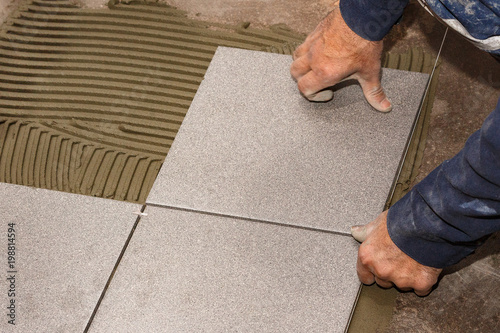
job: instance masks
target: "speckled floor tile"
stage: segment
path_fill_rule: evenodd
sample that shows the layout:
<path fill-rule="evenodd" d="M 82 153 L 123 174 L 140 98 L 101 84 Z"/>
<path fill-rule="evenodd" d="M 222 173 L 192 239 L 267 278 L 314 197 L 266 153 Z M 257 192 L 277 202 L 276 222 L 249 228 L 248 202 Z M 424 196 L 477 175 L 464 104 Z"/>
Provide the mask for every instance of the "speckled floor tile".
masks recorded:
<path fill-rule="evenodd" d="M 140 205 L 85 196 L 0 183 L 1 202 L 0 213 L 2 217 L 0 262 L 3 273 L 0 285 L 2 314 L 0 324 L 0 331 L 23 333 L 83 332 L 110 275 L 125 242 L 137 218 L 133 212 L 140 210 Z"/>
<path fill-rule="evenodd" d="M 302 98 L 289 74 L 290 56 L 227 48 L 219 48 L 206 74 L 149 196 L 146 203 L 153 205 L 182 208 L 347 233 L 351 225 L 369 222 L 381 212 L 388 195 L 427 82 L 428 74 L 385 69 L 383 73 L 384 86 L 394 105 L 394 110 L 386 114 L 374 111 L 366 102 L 358 85 L 347 85 L 337 90 L 333 101 L 328 103 L 311 103 Z"/>
<path fill-rule="evenodd" d="M 90 328 L 90 332 L 326 332 L 343 332 L 356 296 L 359 285 L 356 275 L 355 266 L 357 245 L 353 238 L 326 233 L 197 213 L 156 207 L 147 207 L 145 211 L 149 216 L 142 217 L 113 280 Z"/>

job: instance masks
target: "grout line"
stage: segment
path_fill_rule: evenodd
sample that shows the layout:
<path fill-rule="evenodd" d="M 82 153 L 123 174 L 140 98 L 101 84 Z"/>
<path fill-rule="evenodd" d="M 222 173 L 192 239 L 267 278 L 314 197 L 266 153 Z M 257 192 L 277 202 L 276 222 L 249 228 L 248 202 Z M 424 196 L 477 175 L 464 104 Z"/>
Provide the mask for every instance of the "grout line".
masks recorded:
<path fill-rule="evenodd" d="M 440 47 L 437 55 L 436 58 L 432 71 L 431 71 L 429 79 L 428 84 L 424 93 L 422 101 L 427 97 L 428 92 L 430 88 L 430 84 L 434 76 L 436 67 L 438 63 L 445 41 L 448 31 L 448 27 L 446 27 Z M 420 113 L 420 108 L 419 110 L 419 115 Z"/>
<path fill-rule="evenodd" d="M 415 130 L 415 126 L 417 121 L 420 116 L 422 108 L 422 104 L 426 97 L 430 88 L 430 85 L 434 75 L 436 67 L 438 63 L 440 56 L 441 52 L 443 48 L 448 31 L 448 26 L 446 28 L 433 68 L 430 74 L 429 78 L 421 103 L 420 107 L 415 119 L 415 123 L 412 129 L 412 131 L 408 140 L 408 143 L 403 156 L 402 161 L 396 176 L 395 181 L 396 182 L 402 170 L 402 165 L 408 153 L 409 144 L 413 137 Z M 347 333 L 350 327 L 351 322 L 358 303 L 361 292 L 362 284 L 360 284 L 356 298 L 349 317 L 348 323 L 346 326 L 344 333 Z M 396 184 L 394 183 L 390 194 L 386 202 L 386 207 L 384 207 L 384 210 L 388 209 L 389 200 L 391 199 L 394 193 Z"/>
<path fill-rule="evenodd" d="M 358 289 L 355 299 L 350 312 L 349 318 L 344 330 L 344 333 L 348 333 L 350 326 L 354 315 L 355 309 L 356 311 L 358 301 L 360 297 L 363 285 L 364 284 L 360 283 Z"/>
<path fill-rule="evenodd" d="M 427 96 L 432 81 L 434 76 L 435 70 L 439 60 L 440 56 L 448 31 L 448 27 L 446 27 L 443 37 L 433 68 L 431 72 L 423 95 L 420 104 L 418 111 L 415 117 L 411 132 L 408 138 L 405 149 L 404 153 L 400 161 L 397 172 L 392 185 L 391 190 L 387 198 L 386 202 L 384 206 L 383 211 L 387 210 L 396 189 L 396 183 L 399 178 L 403 168 L 404 161 L 406 160 L 411 142 L 415 133 L 417 123 L 420 117 L 422 110 L 423 104 Z"/>
<path fill-rule="evenodd" d="M 218 217 L 229 218 L 246 221 L 267 224 L 286 227 L 311 231 L 332 234 L 341 236 L 345 236 L 352 237 L 350 233 L 318 228 L 296 225 L 273 221 L 267 220 L 258 219 L 227 214 L 218 213 L 188 208 L 158 204 L 154 203 L 146 203 L 146 207 L 147 206 L 170 209 L 175 210 L 187 212 L 195 213 Z"/>
<path fill-rule="evenodd" d="M 122 249 L 116 262 L 110 275 L 94 309 L 84 330 L 83 333 L 89 332 L 90 327 L 96 314 L 105 295 L 108 289 L 115 274 L 128 246 L 133 235 L 138 225 L 142 215 L 139 215 L 136 220 L 132 228 Z M 142 205 L 140 212 L 143 213 L 147 205 Z"/>
<path fill-rule="evenodd" d="M 442 40 L 433 68 L 433 69 L 431 73 L 431 79 L 433 76 L 442 51 L 448 31 L 449 28 L 447 26 Z M 427 95 L 429 87 L 428 87 L 425 92 L 424 97 Z"/>

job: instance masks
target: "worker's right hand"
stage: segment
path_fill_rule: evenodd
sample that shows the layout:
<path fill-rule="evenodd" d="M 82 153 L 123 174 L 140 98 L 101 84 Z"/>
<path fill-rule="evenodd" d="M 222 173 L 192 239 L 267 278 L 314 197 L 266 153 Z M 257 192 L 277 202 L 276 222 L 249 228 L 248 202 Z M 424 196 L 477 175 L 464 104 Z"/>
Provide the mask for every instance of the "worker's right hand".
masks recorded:
<path fill-rule="evenodd" d="M 360 281 L 365 284 L 369 285 L 375 282 L 380 286 L 388 289 L 394 285 L 404 291 L 413 290 L 418 296 L 424 296 L 430 293 L 433 287 L 437 282 L 442 269 L 430 267 L 421 264 L 410 257 L 402 251 L 394 243 L 390 237 L 387 228 L 387 220 L 388 210 L 378 216 L 375 220 L 364 226 L 355 226 L 351 228 L 351 233 L 356 240 L 362 243 L 358 252 L 357 271 Z"/>
<path fill-rule="evenodd" d="M 366 99 L 372 107 L 381 112 L 388 112 L 393 108 L 386 96 L 380 82 L 381 66 L 382 41 L 374 42 L 366 40 L 355 33 L 348 27 L 341 15 L 338 5 L 316 28 L 307 38 L 304 43 L 297 48 L 292 56 L 294 60 L 290 70 L 292 75 L 297 82 L 300 91 L 309 101 L 327 101 L 333 98 L 333 91 L 326 89 L 346 79 L 356 79 L 360 84 Z"/>

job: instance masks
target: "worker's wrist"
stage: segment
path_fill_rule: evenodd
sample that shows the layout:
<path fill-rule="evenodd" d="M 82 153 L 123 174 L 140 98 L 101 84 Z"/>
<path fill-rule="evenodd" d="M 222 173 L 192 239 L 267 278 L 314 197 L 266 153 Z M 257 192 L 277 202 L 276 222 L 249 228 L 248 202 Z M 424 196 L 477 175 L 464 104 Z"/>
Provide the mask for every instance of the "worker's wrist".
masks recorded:
<path fill-rule="evenodd" d="M 339 6 L 341 15 L 349 28 L 359 36 L 370 41 L 378 41 L 382 40 L 396 22 L 401 18 L 404 7 L 408 4 L 408 0 L 380 0 L 375 2 L 367 0 L 340 0 Z"/>

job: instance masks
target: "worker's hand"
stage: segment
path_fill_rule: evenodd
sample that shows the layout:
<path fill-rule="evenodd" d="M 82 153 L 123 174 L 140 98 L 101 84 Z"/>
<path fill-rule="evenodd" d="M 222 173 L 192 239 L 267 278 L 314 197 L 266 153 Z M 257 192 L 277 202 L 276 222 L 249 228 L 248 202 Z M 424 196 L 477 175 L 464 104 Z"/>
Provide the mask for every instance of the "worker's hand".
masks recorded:
<path fill-rule="evenodd" d="M 388 289 L 394 285 L 404 291 L 414 290 L 417 295 L 424 296 L 430 293 L 438 278 L 442 270 L 422 265 L 401 251 L 392 241 L 387 230 L 387 210 L 381 214 L 372 222 L 364 226 L 356 226 L 351 228 L 352 235 L 357 240 L 362 243 L 358 251 L 357 269 L 358 277 L 362 283 L 369 285 L 375 282 L 380 286 Z"/>
<path fill-rule="evenodd" d="M 291 74 L 297 82 L 300 91 L 309 101 L 327 101 L 333 98 L 333 90 L 325 89 L 347 79 L 356 79 L 360 84 L 366 99 L 377 111 L 388 112 L 393 108 L 386 96 L 380 82 L 381 66 L 382 41 L 374 42 L 366 40 L 354 33 L 345 23 L 337 6 L 316 28 L 307 38 L 304 43 L 297 48 L 292 56 L 294 60 L 291 66 Z"/>

